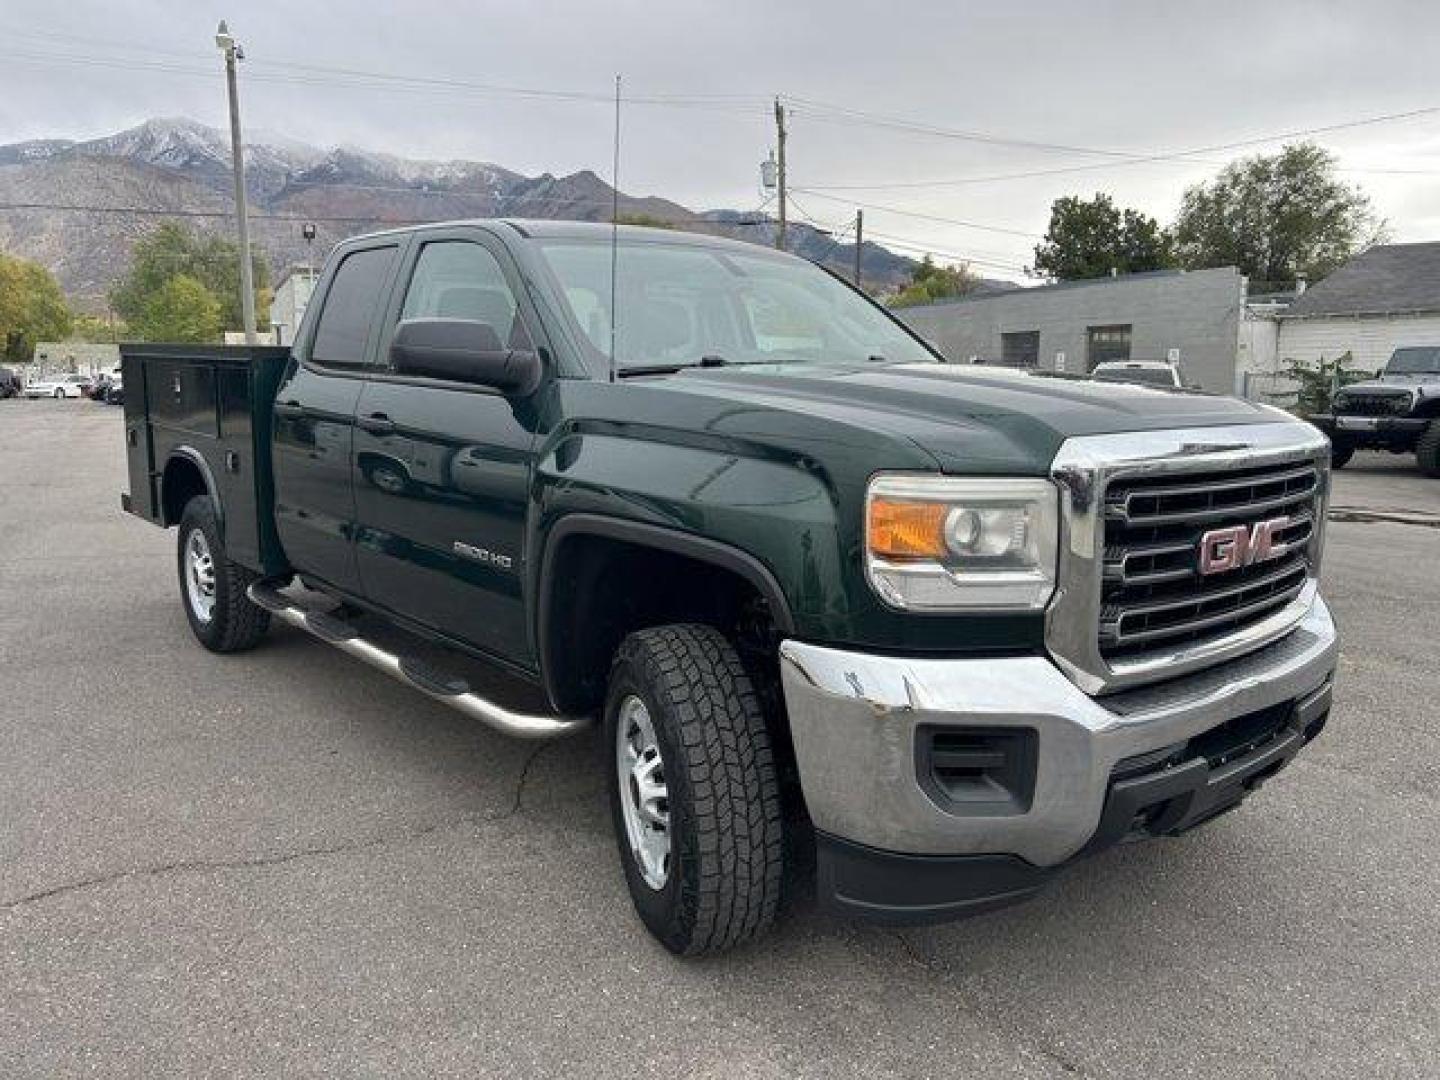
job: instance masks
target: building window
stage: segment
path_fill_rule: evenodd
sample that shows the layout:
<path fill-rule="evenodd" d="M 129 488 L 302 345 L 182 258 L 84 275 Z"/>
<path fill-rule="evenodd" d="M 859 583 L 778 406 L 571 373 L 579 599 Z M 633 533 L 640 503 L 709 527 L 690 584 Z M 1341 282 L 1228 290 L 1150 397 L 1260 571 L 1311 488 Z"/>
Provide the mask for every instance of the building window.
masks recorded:
<path fill-rule="evenodd" d="M 1001 333 L 1002 352 L 1001 361 L 1003 365 L 1009 367 L 1030 368 L 1038 365 L 1040 342 L 1040 331 L 1030 331 Z"/>
<path fill-rule="evenodd" d="M 1087 362 L 1089 370 L 1093 370 L 1097 364 L 1116 361 L 1123 362 L 1131 359 L 1131 341 L 1132 325 L 1125 325 L 1095 326 L 1087 327 Z"/>

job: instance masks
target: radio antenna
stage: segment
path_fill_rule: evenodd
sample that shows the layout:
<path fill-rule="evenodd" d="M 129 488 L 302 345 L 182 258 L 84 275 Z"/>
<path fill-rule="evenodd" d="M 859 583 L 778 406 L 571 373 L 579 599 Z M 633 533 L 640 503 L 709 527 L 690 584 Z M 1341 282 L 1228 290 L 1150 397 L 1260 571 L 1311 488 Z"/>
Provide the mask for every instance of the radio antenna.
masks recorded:
<path fill-rule="evenodd" d="M 615 103 L 612 179 L 611 280 L 610 315 L 609 382 L 616 382 L 616 342 L 618 246 L 619 183 L 621 112 L 621 77 L 618 73 L 615 78 Z"/>

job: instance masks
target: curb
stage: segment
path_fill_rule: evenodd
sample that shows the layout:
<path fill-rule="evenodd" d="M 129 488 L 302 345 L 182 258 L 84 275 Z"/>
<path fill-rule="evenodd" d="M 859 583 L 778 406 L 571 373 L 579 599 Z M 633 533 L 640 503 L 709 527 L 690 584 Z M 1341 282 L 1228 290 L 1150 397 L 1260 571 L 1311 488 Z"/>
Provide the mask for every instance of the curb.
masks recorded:
<path fill-rule="evenodd" d="M 1380 522 L 1435 528 L 1440 528 L 1440 514 L 1412 511 L 1388 510 L 1341 506 L 1330 508 L 1328 515 L 1329 521 L 1369 523 Z"/>

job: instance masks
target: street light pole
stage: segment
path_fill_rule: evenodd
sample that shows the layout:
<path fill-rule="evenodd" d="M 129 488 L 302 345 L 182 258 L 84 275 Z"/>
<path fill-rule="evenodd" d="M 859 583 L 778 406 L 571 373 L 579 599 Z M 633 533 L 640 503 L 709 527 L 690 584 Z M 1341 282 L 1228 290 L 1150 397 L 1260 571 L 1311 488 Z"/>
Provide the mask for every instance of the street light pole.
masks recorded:
<path fill-rule="evenodd" d="M 256 345 L 255 303 L 247 205 L 244 178 L 243 152 L 238 100 L 236 61 L 243 58 L 243 49 L 228 31 L 226 22 L 222 20 L 218 27 L 215 40 L 225 57 L 234 179 L 235 198 L 240 256 L 240 273 L 243 326 L 247 345 Z"/>

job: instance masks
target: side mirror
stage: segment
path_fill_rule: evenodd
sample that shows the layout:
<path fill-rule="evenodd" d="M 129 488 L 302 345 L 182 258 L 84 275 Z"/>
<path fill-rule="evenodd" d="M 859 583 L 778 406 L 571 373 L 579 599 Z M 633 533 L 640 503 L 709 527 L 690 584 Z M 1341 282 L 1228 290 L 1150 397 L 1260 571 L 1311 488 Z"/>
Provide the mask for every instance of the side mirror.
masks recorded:
<path fill-rule="evenodd" d="M 506 348 L 490 324 L 474 320 L 443 318 L 424 318 L 401 321 L 397 327 L 390 348 L 391 363 L 396 373 L 407 374 L 492 387 L 508 395 L 527 395 L 539 384 L 542 368 L 538 354 L 532 351 Z"/>

